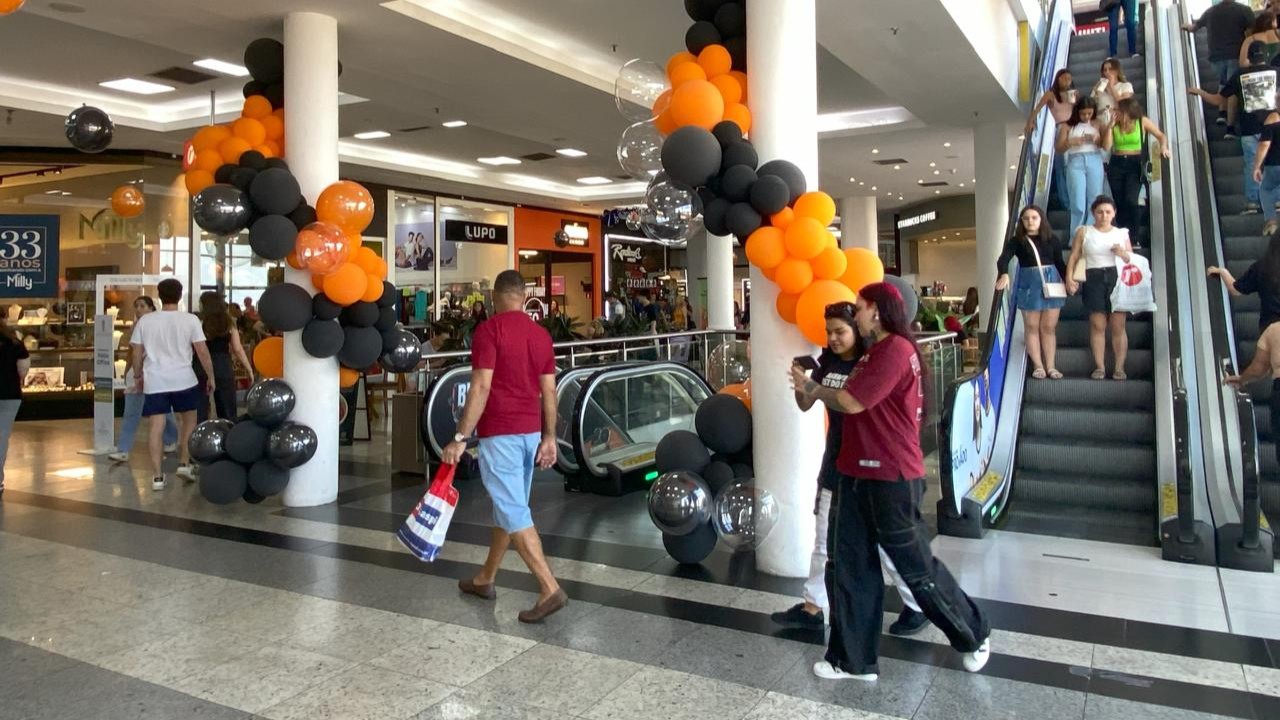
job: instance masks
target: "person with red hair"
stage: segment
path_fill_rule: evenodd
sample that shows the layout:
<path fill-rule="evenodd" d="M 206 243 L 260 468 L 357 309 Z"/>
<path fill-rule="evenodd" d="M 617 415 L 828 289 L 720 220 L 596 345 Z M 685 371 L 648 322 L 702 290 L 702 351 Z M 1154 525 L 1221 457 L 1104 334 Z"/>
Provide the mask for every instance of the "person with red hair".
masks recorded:
<path fill-rule="evenodd" d="M 919 508 L 926 488 L 919 436 L 924 409 L 921 375 L 923 364 L 909 324 L 902 295 L 893 285 L 884 282 L 867 285 L 857 294 L 855 322 L 868 347 L 842 388 L 825 388 L 808 377 L 798 364 L 790 369 L 793 390 L 845 414 L 837 469 L 841 475 L 834 511 L 828 592 L 831 602 L 831 633 L 826 657 L 813 665 L 814 674 L 823 679 L 875 681 L 878 677 L 878 650 L 883 612 L 883 575 L 877 545 L 887 554 L 928 619 L 944 633 L 970 673 L 983 669 L 990 655 L 990 625 L 981 611 L 959 586 L 947 568 L 931 555 L 929 535 Z"/>

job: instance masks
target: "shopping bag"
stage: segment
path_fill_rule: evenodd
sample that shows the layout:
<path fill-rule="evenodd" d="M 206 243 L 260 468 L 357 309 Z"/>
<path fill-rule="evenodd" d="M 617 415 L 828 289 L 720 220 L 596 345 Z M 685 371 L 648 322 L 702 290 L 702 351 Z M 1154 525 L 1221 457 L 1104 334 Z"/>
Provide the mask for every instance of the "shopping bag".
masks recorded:
<path fill-rule="evenodd" d="M 1116 258 L 1117 280 L 1110 298 L 1112 312 L 1151 312 L 1156 310 L 1153 294 L 1150 265 L 1145 257 L 1132 253 L 1128 262 L 1119 257 Z"/>
<path fill-rule="evenodd" d="M 459 498 L 458 491 L 452 486 L 456 465 L 440 465 L 427 491 L 397 532 L 398 539 L 411 553 L 424 562 L 433 562 L 442 548 L 448 528 Z"/>

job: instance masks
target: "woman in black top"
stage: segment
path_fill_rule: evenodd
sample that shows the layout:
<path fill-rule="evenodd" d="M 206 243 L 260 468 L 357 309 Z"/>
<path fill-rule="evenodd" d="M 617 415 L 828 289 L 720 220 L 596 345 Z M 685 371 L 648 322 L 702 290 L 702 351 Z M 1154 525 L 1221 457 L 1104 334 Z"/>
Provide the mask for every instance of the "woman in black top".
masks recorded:
<path fill-rule="evenodd" d="M 1023 311 L 1027 354 L 1033 366 L 1032 377 L 1043 380 L 1046 376 L 1056 380 L 1064 376 L 1056 368 L 1056 328 L 1061 308 L 1065 305 L 1065 298 L 1047 298 L 1043 289 L 1046 283 L 1063 283 L 1066 269 L 1062 256 L 1063 248 L 1054 234 L 1043 211 L 1038 206 L 1032 205 L 1023 209 L 1013 237 L 1008 240 L 997 262 L 998 278 L 996 284 L 996 290 L 1004 290 L 1011 285 L 1008 270 L 1010 260 L 1016 256 L 1018 263 L 1018 280 L 1014 291 L 1016 307 Z"/>
<path fill-rule="evenodd" d="M 236 358 L 249 373 L 251 385 L 253 381 L 252 368 L 240 339 L 239 331 L 233 323 L 225 300 L 216 292 L 210 291 L 202 294 L 200 298 L 202 324 L 215 375 L 214 401 L 216 414 L 219 418 L 235 420 L 237 413 L 235 371 L 232 360 L 233 352 Z"/>
<path fill-rule="evenodd" d="M 21 402 L 23 381 L 30 368 L 29 353 L 18 336 L 7 324 L 4 318 L 0 315 L 0 495 L 4 488 L 4 468 L 10 439 Z"/>
<path fill-rule="evenodd" d="M 1280 233 L 1275 233 L 1271 236 L 1267 251 L 1263 257 L 1253 263 L 1239 279 L 1234 278 L 1228 269 L 1212 266 L 1208 270 L 1208 275 L 1219 277 L 1225 284 L 1231 296 L 1236 297 L 1246 294 L 1258 294 L 1260 301 L 1258 332 L 1260 336 L 1270 324 L 1280 319 Z"/>

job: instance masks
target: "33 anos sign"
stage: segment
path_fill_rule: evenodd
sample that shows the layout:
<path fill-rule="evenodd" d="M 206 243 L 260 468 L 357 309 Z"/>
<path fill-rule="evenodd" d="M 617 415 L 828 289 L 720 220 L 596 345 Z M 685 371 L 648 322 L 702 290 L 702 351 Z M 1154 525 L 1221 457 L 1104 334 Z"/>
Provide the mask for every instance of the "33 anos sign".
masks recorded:
<path fill-rule="evenodd" d="M 0 215 L 0 296 L 40 298 L 54 297 L 58 295 L 58 275 L 59 217 L 55 215 Z"/>

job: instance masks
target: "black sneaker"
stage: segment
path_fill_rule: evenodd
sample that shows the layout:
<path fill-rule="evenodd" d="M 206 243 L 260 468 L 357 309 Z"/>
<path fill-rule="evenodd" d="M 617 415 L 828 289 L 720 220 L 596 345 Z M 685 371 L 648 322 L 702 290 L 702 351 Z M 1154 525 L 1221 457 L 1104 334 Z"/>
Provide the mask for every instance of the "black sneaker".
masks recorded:
<path fill-rule="evenodd" d="M 1218 115 L 1215 121 L 1217 125 L 1222 126 L 1227 124 L 1227 121 L 1225 117 L 1221 115 Z"/>
<path fill-rule="evenodd" d="M 1236 129 L 1232 126 L 1228 126 L 1224 132 L 1224 138 L 1229 140 L 1234 139 L 1238 139 L 1238 135 Z"/>
<path fill-rule="evenodd" d="M 924 613 L 915 611 L 905 606 L 898 619 L 890 627 L 888 632 L 892 635 L 902 637 L 915 635 L 922 631 L 930 622 Z"/>
<path fill-rule="evenodd" d="M 824 616 L 821 610 L 814 614 L 806 612 L 804 603 L 799 603 L 785 611 L 771 613 L 771 619 L 777 624 L 790 627 L 807 628 L 814 628 L 821 629 L 824 625 Z"/>

